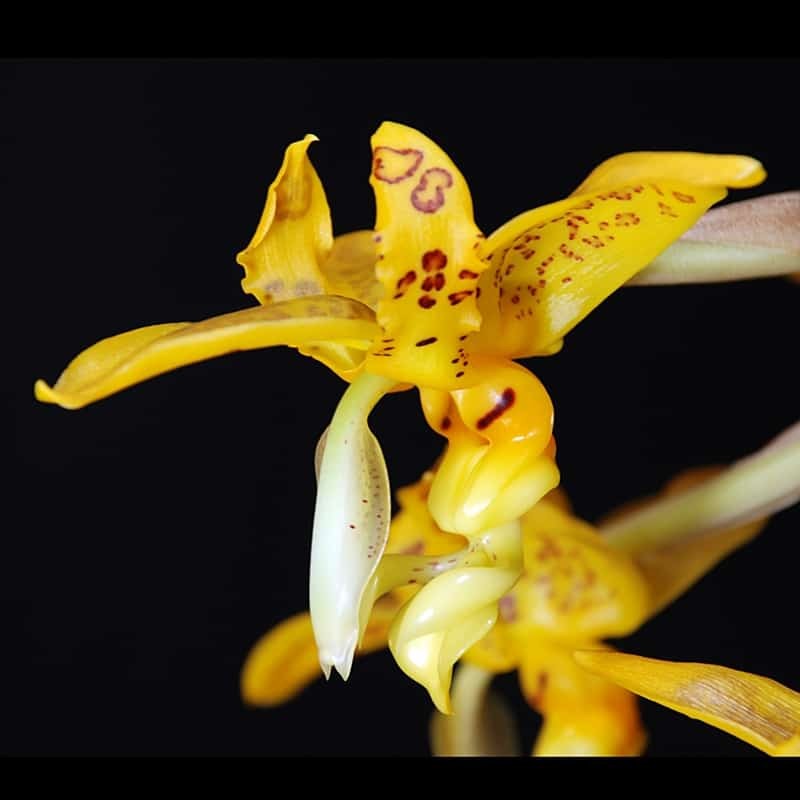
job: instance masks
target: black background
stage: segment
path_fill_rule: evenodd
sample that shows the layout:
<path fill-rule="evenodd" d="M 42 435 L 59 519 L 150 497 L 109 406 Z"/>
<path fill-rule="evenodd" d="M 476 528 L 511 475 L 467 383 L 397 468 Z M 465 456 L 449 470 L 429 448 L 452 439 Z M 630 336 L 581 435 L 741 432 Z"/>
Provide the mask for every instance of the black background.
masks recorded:
<path fill-rule="evenodd" d="M 35 403 L 31 387 L 38 376 L 52 383 L 73 355 L 102 337 L 150 323 L 200 319 L 253 304 L 241 291 L 235 255 L 251 237 L 286 144 L 311 131 L 322 139 L 310 152 L 327 190 L 337 233 L 373 225 L 368 137 L 384 118 L 410 124 L 427 133 L 449 153 L 470 182 L 479 226 L 488 233 L 513 214 L 568 194 L 594 165 L 614 153 L 640 148 L 746 153 L 762 159 L 770 175 L 766 185 L 735 197 L 800 188 L 795 94 L 800 62 L 771 60 L 478 60 L 28 61 L 2 63 L 2 192 L 6 419 L 11 421 L 2 546 L 3 657 L 0 663 L 0 752 L 8 754 L 426 754 L 430 699 L 382 653 L 358 661 L 348 684 L 318 682 L 291 704 L 272 710 L 245 709 L 238 697 L 238 670 L 251 644 L 269 627 L 307 605 L 307 571 L 314 492 L 313 451 L 343 388 L 321 365 L 288 349 L 240 353 L 165 375 L 75 413 Z M 651 492 L 683 466 L 730 461 L 755 449 L 797 418 L 797 316 L 800 287 L 779 280 L 702 287 L 626 289 L 613 296 L 569 336 L 561 355 L 529 363 L 553 396 L 563 482 L 580 514 L 591 520 L 625 500 Z M 766 675 L 800 690 L 800 654 L 797 647 L 798 511 L 777 516 L 760 539 L 735 555 L 654 621 L 617 646 L 643 655 L 718 663 Z M 440 440 L 426 427 L 413 392 L 385 399 L 371 417 L 396 487 L 412 481 L 439 453 Z M 645 702 L 651 754 L 755 754 L 732 737 Z M 510 675 L 497 683 L 516 706 L 527 749 L 538 725 Z"/>

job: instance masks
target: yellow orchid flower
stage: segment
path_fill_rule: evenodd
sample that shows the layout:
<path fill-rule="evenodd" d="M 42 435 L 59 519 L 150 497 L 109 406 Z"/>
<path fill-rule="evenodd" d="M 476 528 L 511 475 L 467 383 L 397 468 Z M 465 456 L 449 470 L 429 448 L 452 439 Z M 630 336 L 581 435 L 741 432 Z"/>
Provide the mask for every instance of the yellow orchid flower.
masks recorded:
<path fill-rule="evenodd" d="M 767 516 L 800 500 L 800 423 L 755 454 L 728 467 L 689 470 L 671 481 L 658 497 L 629 504 L 596 529 L 573 515 L 561 489 L 552 491 L 523 516 L 524 574 L 500 602 L 500 620 L 488 634 L 465 652 L 453 686 L 451 716 L 435 712 L 431 727 L 432 750 L 439 755 L 509 755 L 520 752 L 509 710 L 489 689 L 492 675 L 518 669 L 524 697 L 545 719 L 534 748 L 534 755 L 637 755 L 647 744 L 633 691 L 682 710 L 699 708 L 703 719 L 724 728 L 728 718 L 743 725 L 751 718 L 751 744 L 772 718 L 787 737 L 800 732 L 797 700 L 790 691 L 756 678 L 758 691 L 749 696 L 747 683 L 737 685 L 723 670 L 712 707 L 702 706 L 703 679 L 714 672 L 665 673 L 662 684 L 645 678 L 651 661 L 613 653 L 601 642 L 605 637 L 628 635 L 678 597 L 725 556 L 752 539 L 765 527 Z M 422 596 L 417 583 L 426 579 L 422 558 L 442 569 L 452 568 L 464 541 L 437 528 L 426 503 L 434 475 L 428 471 L 419 482 L 398 492 L 400 510 L 393 520 L 385 559 L 420 559 L 408 586 L 388 592 L 376 605 L 362 652 L 371 652 L 390 643 L 391 631 L 410 593 Z M 249 704 L 263 706 L 286 702 L 319 674 L 307 613 L 280 624 L 261 639 L 248 656 L 242 674 L 242 696 Z M 700 689 L 678 695 L 677 678 L 694 679 Z M 773 752 L 789 752 L 792 746 L 786 737 L 772 741 Z M 731 692 L 727 706 L 722 694 Z"/>
<path fill-rule="evenodd" d="M 404 581 L 403 569 L 378 571 L 389 530 L 389 485 L 382 453 L 367 425 L 368 414 L 384 393 L 418 386 L 428 423 L 450 442 L 430 491 L 430 513 L 443 530 L 464 535 L 470 543 L 460 569 L 426 586 L 426 599 L 458 589 L 464 603 L 457 620 L 423 619 L 421 604 L 410 603 L 391 636 L 409 674 L 439 669 L 445 685 L 453 662 L 495 623 L 497 600 L 516 582 L 522 566 L 519 518 L 559 481 L 552 438 L 553 412 L 549 396 L 535 376 L 512 359 L 557 352 L 564 335 L 610 294 L 662 254 L 733 187 L 754 187 L 766 177 L 762 166 L 750 157 L 688 153 L 630 153 L 604 161 L 568 198 L 519 215 L 486 238 L 475 225 L 467 182 L 444 151 L 417 130 L 387 121 L 373 135 L 371 180 L 377 207 L 375 229 L 334 238 L 324 189 L 306 154 L 313 135 L 289 145 L 252 241 L 236 258 L 246 272 L 241 286 L 263 305 L 200 321 L 152 325 L 102 340 L 75 357 L 52 388 L 38 380 L 35 397 L 73 410 L 171 369 L 238 350 L 287 344 L 325 364 L 350 383 L 319 448 L 318 487 L 310 567 L 310 608 L 321 664 L 327 675 L 332 665 L 346 679 L 358 641 L 363 640 L 373 602 L 394 581 Z M 437 694 L 439 707 L 447 707 L 446 690 Z"/>

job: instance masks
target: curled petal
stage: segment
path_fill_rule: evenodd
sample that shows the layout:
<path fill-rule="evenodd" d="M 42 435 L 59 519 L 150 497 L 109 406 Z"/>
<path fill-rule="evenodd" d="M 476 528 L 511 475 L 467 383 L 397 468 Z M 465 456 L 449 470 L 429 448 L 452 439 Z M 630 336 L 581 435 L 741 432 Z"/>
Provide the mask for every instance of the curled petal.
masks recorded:
<path fill-rule="evenodd" d="M 367 622 L 374 598 L 368 590 L 373 584 L 372 578 L 388 539 L 391 510 L 389 482 L 380 446 L 368 427 L 367 418 L 374 405 L 394 384 L 387 379 L 366 373 L 357 379 L 344 394 L 326 434 L 319 461 L 319 474 L 311 552 L 310 579 L 310 612 L 321 666 L 327 678 L 332 665 L 346 681 L 349 674 L 355 649 Z"/>
<path fill-rule="evenodd" d="M 800 423 L 796 423 L 779 437 L 756 453 L 733 464 L 717 476 L 677 494 L 658 499 L 601 527 L 601 532 L 611 546 L 633 554 L 697 537 L 713 531 L 742 526 L 785 508 L 800 500 Z"/>
<path fill-rule="evenodd" d="M 772 755 L 800 755 L 800 694 L 770 679 L 723 667 L 705 664 L 671 662 L 618 653 L 594 651 L 578 651 L 573 655 L 581 666 L 650 700 L 721 729 Z"/>
<path fill-rule="evenodd" d="M 517 756 L 521 754 L 514 720 L 511 712 L 501 696 L 489 689 L 493 674 L 470 664 L 462 664 L 455 675 L 452 696 L 453 714 L 445 715 L 437 711 L 432 716 L 430 727 L 431 750 L 434 756 Z"/>
<path fill-rule="evenodd" d="M 80 354 L 70 363 L 52 388 L 39 379 L 35 386 L 35 395 L 40 401 L 54 403 L 69 409 L 76 409 L 155 376 L 183 366 L 232 352 L 281 345 L 298 346 L 310 341 L 327 340 L 365 349 L 378 330 L 371 310 L 357 301 L 333 296 L 322 296 L 311 298 L 300 298 L 264 307 L 242 310 L 195 323 L 186 322 L 147 326 L 101 340 Z"/>
<path fill-rule="evenodd" d="M 481 278 L 479 309 L 483 319 L 480 332 L 470 339 L 482 351 L 520 357 L 549 354 L 558 350 L 561 338 L 607 297 L 646 266 L 698 221 L 706 209 L 726 196 L 725 186 L 750 186 L 763 179 L 763 168 L 753 159 L 697 154 L 633 154 L 615 157 L 599 167 L 570 198 L 518 215 L 489 237 L 479 251 L 490 263 Z"/>
<path fill-rule="evenodd" d="M 497 619 L 497 600 L 513 586 L 520 571 L 485 567 L 454 569 L 439 576 L 428 584 L 399 612 L 392 625 L 389 637 L 390 648 L 398 664 L 404 672 L 427 689 L 438 710 L 446 714 L 450 713 L 449 691 L 453 665 L 464 652 L 489 632 Z"/>
<path fill-rule="evenodd" d="M 329 293 L 320 266 L 328 256 L 333 242 L 329 209 L 322 184 L 307 156 L 308 147 L 317 137 L 308 134 L 304 139 L 288 146 L 278 175 L 268 189 L 266 203 L 257 229 L 249 245 L 237 255 L 237 261 L 246 271 L 241 287 L 264 304 L 299 296 Z"/>
<path fill-rule="evenodd" d="M 481 235 L 473 220 L 472 203 L 467 183 L 446 153 L 422 133 L 406 126 L 385 121 L 372 137 L 373 167 L 370 179 L 375 195 L 377 211 L 375 237 L 378 253 L 376 273 L 385 290 L 376 315 L 386 334 L 368 355 L 368 370 L 405 382 L 441 388 L 469 385 L 471 368 L 452 364 L 463 344 L 459 338 L 479 328 L 481 320 L 476 303 L 478 278 L 485 265 L 476 254 Z"/>
<path fill-rule="evenodd" d="M 679 240 L 658 256 L 653 263 L 629 281 L 629 285 L 653 285 L 729 281 L 789 274 L 800 271 L 800 192 L 785 192 L 733 203 L 710 210 Z"/>

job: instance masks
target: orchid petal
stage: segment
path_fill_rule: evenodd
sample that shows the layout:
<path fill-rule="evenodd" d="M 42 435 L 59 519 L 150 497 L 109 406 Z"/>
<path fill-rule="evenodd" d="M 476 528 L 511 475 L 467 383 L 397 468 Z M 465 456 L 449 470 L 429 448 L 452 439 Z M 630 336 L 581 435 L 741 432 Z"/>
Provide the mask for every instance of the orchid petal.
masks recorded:
<path fill-rule="evenodd" d="M 467 183 L 447 154 L 425 135 L 409 127 L 385 121 L 372 137 L 373 167 L 370 182 L 374 190 L 377 210 L 375 237 L 378 252 L 377 275 L 385 290 L 376 315 L 386 334 L 368 356 L 367 369 L 399 381 L 445 389 L 470 384 L 470 368 L 453 364 L 461 346 L 460 337 L 478 329 L 481 322 L 476 303 L 477 278 L 486 265 L 475 254 L 482 235 L 473 221 L 472 203 Z"/>
<path fill-rule="evenodd" d="M 613 652 L 579 651 L 573 655 L 581 666 L 612 681 L 641 696 L 727 732 L 772 755 L 800 755 L 800 694 L 772 680 L 744 672 L 714 665 L 665 661 Z"/>
<path fill-rule="evenodd" d="M 464 652 L 489 632 L 497 618 L 497 600 L 511 588 L 519 576 L 518 570 L 483 567 L 454 569 L 441 575 L 422 588 L 398 614 L 390 630 L 389 645 L 397 663 L 406 674 L 426 688 L 439 711 L 446 714 L 450 713 L 449 691 L 453 665 Z"/>
<path fill-rule="evenodd" d="M 321 666 L 327 678 L 333 665 L 345 681 L 349 675 L 354 653 L 374 599 L 367 591 L 388 539 L 391 510 L 389 482 L 380 446 L 368 427 L 367 418 L 374 405 L 394 385 L 390 380 L 366 373 L 350 385 L 339 403 L 322 447 L 312 540 L 310 574 L 310 612 Z"/>
<path fill-rule="evenodd" d="M 470 664 L 462 664 L 454 678 L 452 696 L 453 714 L 448 716 L 436 711 L 431 718 L 430 731 L 431 750 L 434 756 L 517 756 L 521 754 L 514 718 L 508 706 L 500 695 L 490 689 L 493 674 Z"/>
<path fill-rule="evenodd" d="M 330 213 L 322 184 L 307 155 L 308 146 L 318 138 L 308 134 L 304 139 L 288 146 L 278 175 L 268 189 L 266 203 L 256 231 L 249 245 L 238 254 L 236 260 L 246 271 L 241 287 L 264 304 L 300 296 L 330 293 L 320 267 L 328 255 L 333 244 Z"/>
<path fill-rule="evenodd" d="M 703 212 L 726 195 L 725 186 L 751 186 L 764 178 L 763 167 L 751 158 L 693 154 L 634 153 L 616 157 L 597 168 L 572 197 L 522 214 L 493 233 L 480 247 L 480 254 L 490 262 L 481 279 L 479 309 L 483 319 L 480 332 L 471 338 L 473 346 L 483 352 L 518 357 L 550 354 L 559 348 L 561 339 L 602 301 L 651 262 L 701 218 Z"/>
<path fill-rule="evenodd" d="M 34 387 L 37 399 L 71 409 L 77 409 L 155 376 L 183 366 L 236 351 L 256 349 L 279 345 L 298 346 L 308 342 L 326 340 L 364 349 L 378 330 L 371 310 L 354 300 L 326 295 L 312 298 L 299 298 L 268 306 L 243 310 L 215 317 L 196 323 L 175 323 L 147 326 L 101 340 L 81 353 L 70 363 L 52 388 L 39 379 Z"/>

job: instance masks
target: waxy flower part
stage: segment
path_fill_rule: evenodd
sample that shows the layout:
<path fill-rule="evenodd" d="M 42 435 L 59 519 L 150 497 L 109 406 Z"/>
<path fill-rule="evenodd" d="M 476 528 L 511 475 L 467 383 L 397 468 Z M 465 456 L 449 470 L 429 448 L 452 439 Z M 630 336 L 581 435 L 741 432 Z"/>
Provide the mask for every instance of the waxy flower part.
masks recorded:
<path fill-rule="evenodd" d="M 367 426 L 367 415 L 384 394 L 417 386 L 427 422 L 449 442 L 430 491 L 429 510 L 440 528 L 467 538 L 462 574 L 436 576 L 419 596 L 456 592 L 466 614 L 460 621 L 428 616 L 418 597 L 398 616 L 389 639 L 404 670 L 427 685 L 439 707 L 446 711 L 451 664 L 495 624 L 498 600 L 516 582 L 523 564 L 519 519 L 558 483 L 551 399 L 537 378 L 512 359 L 557 352 L 565 335 L 611 293 L 640 272 L 699 221 L 708 208 L 726 195 L 726 187 L 754 187 L 766 177 L 760 163 L 748 157 L 681 153 L 630 153 L 604 161 L 569 198 L 520 214 L 486 238 L 475 225 L 467 182 L 445 152 L 417 130 L 387 121 L 373 135 L 371 180 L 377 207 L 375 228 L 334 238 L 323 185 L 306 155 L 313 135 L 288 146 L 253 239 L 237 258 L 246 271 L 242 284 L 262 305 L 203 321 L 152 325 L 102 340 L 73 359 L 52 388 L 38 380 L 35 390 L 38 399 L 75 409 L 174 368 L 230 352 L 286 344 L 318 360 L 350 382 L 319 450 L 318 488 L 310 572 L 310 599 L 313 627 L 323 670 L 333 667 L 347 678 L 355 648 L 364 638 L 374 600 L 407 576 L 380 566 L 389 530 L 387 473 L 379 446 Z M 681 278 L 692 271 L 683 260 Z"/>
<path fill-rule="evenodd" d="M 601 640 L 630 634 L 687 590 L 722 559 L 756 537 L 765 528 L 766 517 L 800 500 L 800 423 L 754 454 L 727 467 L 691 469 L 671 480 L 660 495 L 626 505 L 596 528 L 573 515 L 563 491 L 555 489 L 521 518 L 525 567 L 518 582 L 501 598 L 499 623 L 479 642 L 465 652 L 453 683 L 451 715 L 435 713 L 431 727 L 432 750 L 438 755 L 513 755 L 520 751 L 513 717 L 490 686 L 493 675 L 517 669 L 527 703 L 545 718 L 533 750 L 534 755 L 638 755 L 647 744 L 634 693 L 665 704 L 733 733 L 767 752 L 790 754 L 800 732 L 798 695 L 775 682 L 708 665 L 680 665 L 658 668 L 658 662 L 612 652 Z M 388 570 L 412 565 L 406 585 L 383 596 L 375 606 L 360 653 L 369 653 L 389 644 L 400 610 L 424 596 L 419 584 L 446 570 L 457 576 L 465 558 L 461 538 L 441 531 L 430 516 L 426 501 L 434 475 L 428 471 L 417 484 L 398 491 L 400 510 L 393 520 L 384 565 Z M 249 704 L 270 706 L 289 700 L 320 674 L 308 614 L 300 614 L 270 630 L 252 649 L 242 671 L 242 696 Z M 431 614 L 457 623 L 467 614 L 457 593 L 437 597 Z M 724 494 L 739 505 L 733 516 L 719 500 Z M 773 481 L 776 463 L 784 476 L 782 486 Z M 627 534 L 635 526 L 639 537 Z"/>

